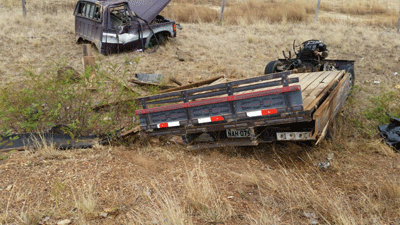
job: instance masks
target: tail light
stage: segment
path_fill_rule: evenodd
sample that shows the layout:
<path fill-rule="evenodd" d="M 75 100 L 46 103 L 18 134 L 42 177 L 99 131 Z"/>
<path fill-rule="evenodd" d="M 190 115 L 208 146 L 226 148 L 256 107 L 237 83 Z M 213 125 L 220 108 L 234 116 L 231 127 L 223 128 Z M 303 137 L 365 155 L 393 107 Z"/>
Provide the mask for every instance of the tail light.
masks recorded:
<path fill-rule="evenodd" d="M 174 22 L 173 27 L 173 31 L 176 31 L 176 24 Z"/>

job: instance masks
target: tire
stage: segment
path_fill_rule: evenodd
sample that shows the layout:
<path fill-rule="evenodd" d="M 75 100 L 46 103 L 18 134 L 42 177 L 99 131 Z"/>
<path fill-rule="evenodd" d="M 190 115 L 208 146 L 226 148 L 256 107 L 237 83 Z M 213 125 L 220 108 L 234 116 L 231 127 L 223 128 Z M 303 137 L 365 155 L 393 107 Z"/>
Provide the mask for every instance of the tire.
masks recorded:
<path fill-rule="evenodd" d="M 156 33 L 156 34 L 152 36 L 149 42 L 148 47 L 151 48 L 157 46 L 157 44 L 162 45 L 166 42 L 167 38 L 166 36 L 161 33 Z M 157 36 L 157 40 L 156 38 Z M 158 39 L 158 43 L 157 41 Z"/>
<path fill-rule="evenodd" d="M 349 65 L 342 65 L 338 67 L 338 70 L 344 70 L 347 72 L 345 73 L 350 73 L 351 75 L 350 79 L 352 84 L 351 84 L 353 88 L 355 81 L 355 74 L 353 66 Z"/>
<path fill-rule="evenodd" d="M 270 62 L 266 65 L 264 74 L 269 74 L 278 72 L 277 69 L 278 66 L 282 66 L 284 64 L 280 61 L 279 60 L 275 61 L 272 61 Z"/>

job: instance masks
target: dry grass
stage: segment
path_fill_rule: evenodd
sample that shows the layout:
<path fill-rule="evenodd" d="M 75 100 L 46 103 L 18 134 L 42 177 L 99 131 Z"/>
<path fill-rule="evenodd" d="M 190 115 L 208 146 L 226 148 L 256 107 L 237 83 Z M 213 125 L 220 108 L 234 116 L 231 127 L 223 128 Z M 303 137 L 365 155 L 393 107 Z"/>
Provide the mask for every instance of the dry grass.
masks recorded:
<path fill-rule="evenodd" d="M 204 221 L 210 223 L 223 223 L 228 221 L 232 215 L 232 209 L 230 205 L 225 202 L 222 198 L 217 186 L 213 184 L 207 173 L 203 170 L 199 164 L 192 170 L 187 172 L 187 178 L 186 182 L 184 186 L 186 189 L 186 197 L 190 208 L 196 214 Z"/>
<path fill-rule="evenodd" d="M 48 142 L 45 137 L 41 135 L 37 136 L 32 135 L 27 144 L 26 142 L 26 145 L 30 147 L 26 150 L 26 154 L 43 159 L 51 159 L 62 158 L 66 157 L 66 156 L 65 152 L 59 150 L 55 147 L 53 143 L 48 143 Z"/>
<path fill-rule="evenodd" d="M 219 16 L 217 11 L 206 6 L 201 5 L 183 4 L 182 5 L 178 5 L 170 6 L 165 9 L 162 14 L 167 17 L 170 18 L 174 18 L 174 20 L 184 23 L 193 23 L 206 22 L 208 23 L 217 21 Z"/>
<path fill-rule="evenodd" d="M 180 17 L 194 23 L 183 23 L 183 30 L 178 31 L 178 36 L 152 54 L 132 52 L 104 57 L 95 52 L 96 61 L 103 68 L 118 65 L 113 77 L 122 80 L 129 79 L 135 71 L 163 74 L 167 78 L 174 77 L 185 83 L 220 75 L 231 79 L 253 77 L 261 74 L 267 62 L 278 58 L 283 50 L 290 50 L 293 40 L 322 39 L 328 46 L 331 59 L 356 59 L 356 87 L 339 118 L 340 135 L 335 143 L 324 142 L 322 146 L 310 147 L 294 144 L 271 144 L 254 148 L 218 149 L 189 152 L 164 140 L 142 146 L 118 147 L 98 146 L 91 150 L 77 150 L 62 152 L 67 157 L 61 156 L 52 146 L 38 140 L 39 147 L 33 155 L 15 152 L 0 163 L 0 224 L 37 223 L 48 217 L 52 224 L 71 217 L 76 224 L 202 224 L 216 222 L 228 224 L 310 224 L 312 219 L 324 224 L 394 224 L 399 221 L 400 199 L 400 159 L 398 154 L 381 142 L 376 130 L 376 122 L 366 120 L 364 112 L 373 106 L 372 97 L 393 89 L 400 81 L 393 73 L 400 71 L 400 39 L 393 26 L 393 20 L 383 29 L 367 22 L 387 18 L 389 11 L 371 16 L 342 14 L 339 10 L 347 1 L 330 1 L 337 6 L 328 12 L 323 8 L 318 23 L 308 20 L 314 13 L 306 6 L 298 6 L 304 20 L 297 22 L 287 16 L 299 13 L 278 0 L 275 6 L 286 12 L 281 14 L 263 14 L 254 9 L 254 15 L 236 8 L 235 4 L 245 7 L 269 7 L 273 2 L 231 2 L 226 8 L 223 25 L 203 23 L 214 21 L 220 1 L 182 1 L 173 3 L 182 8 L 170 18 Z M 22 19 L 18 1 L 5 1 L 6 6 L 15 8 L 0 8 L 0 51 L 8 54 L 0 54 L 0 70 L 2 74 L 2 86 L 11 80 L 23 87 L 24 71 L 31 70 L 46 77 L 59 65 L 69 65 L 81 71 L 81 46 L 75 44 L 71 0 L 63 3 L 67 10 L 62 10 L 61 6 L 45 10 L 45 3 L 28 2 L 28 19 Z M 332 153 L 335 157 L 329 170 L 320 170 L 316 164 Z M 187 54 L 188 60 L 180 62 L 175 53 L 178 48 Z M 232 8 L 245 15 L 235 20 L 228 14 Z M 140 56 L 139 66 L 133 68 L 128 64 Z M 110 208 L 112 212 L 104 218 L 99 214 Z M 365 1 L 353 0 L 361 5 L 375 4 Z M 192 14 L 185 12 L 184 7 L 192 7 Z M 31 11 L 34 6 L 43 9 L 39 12 Z M 213 14 L 210 20 L 203 19 L 209 15 Z M 274 19 L 263 19 L 269 16 Z"/>
<path fill-rule="evenodd" d="M 373 1 L 351 0 L 353 1 L 348 1 L 344 2 L 343 0 L 342 4 L 337 4 L 337 2 L 332 1 L 328 2 L 324 2 L 322 3 L 320 8 L 321 10 L 338 12 L 343 14 L 356 15 L 378 15 L 389 14 L 393 12 L 394 11 L 389 5 L 384 3 L 385 2 L 375 0 Z"/>
<path fill-rule="evenodd" d="M 301 1 L 286 3 L 278 3 L 268 2 L 253 0 L 248 0 L 250 1 L 240 2 L 234 4 L 226 9 L 226 13 L 224 13 L 224 22 L 230 24 L 251 24 L 255 23 L 259 21 L 263 21 L 268 23 L 283 22 L 297 22 L 306 21 L 309 17 L 309 13 L 312 13 L 312 6 L 308 3 L 306 1 L 302 2 Z"/>

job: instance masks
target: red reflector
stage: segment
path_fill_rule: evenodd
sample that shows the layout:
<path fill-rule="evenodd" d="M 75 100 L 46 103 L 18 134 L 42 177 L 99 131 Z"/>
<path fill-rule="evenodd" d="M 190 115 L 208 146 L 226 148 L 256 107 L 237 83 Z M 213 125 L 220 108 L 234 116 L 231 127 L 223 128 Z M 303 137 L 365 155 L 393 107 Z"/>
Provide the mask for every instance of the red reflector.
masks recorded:
<path fill-rule="evenodd" d="M 168 127 L 168 123 L 161 123 L 160 125 L 159 123 L 159 128 L 167 128 Z"/>
<path fill-rule="evenodd" d="M 269 109 L 265 110 L 261 110 L 261 112 L 263 116 L 266 115 L 276 114 L 277 113 L 277 109 Z"/>
<path fill-rule="evenodd" d="M 221 116 L 213 116 L 215 117 L 211 117 L 211 122 L 223 121 L 225 119 Z"/>
<path fill-rule="evenodd" d="M 176 24 L 173 24 L 173 31 L 176 31 Z"/>

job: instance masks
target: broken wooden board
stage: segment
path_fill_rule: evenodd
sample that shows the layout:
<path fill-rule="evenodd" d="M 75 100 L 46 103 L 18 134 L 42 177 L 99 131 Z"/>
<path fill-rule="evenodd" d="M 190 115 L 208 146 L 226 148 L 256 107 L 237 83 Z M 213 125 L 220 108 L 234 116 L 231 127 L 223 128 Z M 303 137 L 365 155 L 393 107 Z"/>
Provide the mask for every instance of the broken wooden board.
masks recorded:
<path fill-rule="evenodd" d="M 178 85 L 179 86 L 183 86 L 181 85 L 183 84 L 174 78 L 170 78 L 170 81 Z"/>
<path fill-rule="evenodd" d="M 157 83 L 147 82 L 140 81 L 139 79 L 135 78 L 132 79 L 128 81 L 136 84 L 140 86 L 145 86 L 149 87 L 150 86 L 154 86 L 159 88 L 163 90 L 167 89 L 171 89 L 176 87 L 177 86 L 166 85 L 162 85 Z"/>
<path fill-rule="evenodd" d="M 351 89 L 350 74 L 345 74 L 345 75 L 333 91 L 321 105 L 316 111 L 313 116 L 313 118 L 315 121 L 315 127 L 313 137 L 314 138 L 320 135 L 321 140 L 326 134 L 327 130 L 327 126 L 332 122 L 347 98 L 348 94 L 350 93 Z"/>
<path fill-rule="evenodd" d="M 119 136 L 120 138 L 124 138 L 128 136 L 133 135 L 139 132 L 140 130 L 140 125 L 138 125 L 133 128 L 129 130 L 124 132 L 120 135 Z"/>
<path fill-rule="evenodd" d="M 219 79 L 225 77 L 223 76 L 220 76 L 212 78 L 206 80 L 197 82 L 190 84 L 185 85 L 178 87 L 168 89 L 161 92 L 160 93 L 172 92 L 175 91 L 189 89 L 199 87 L 201 86 L 210 84 L 215 81 Z"/>

